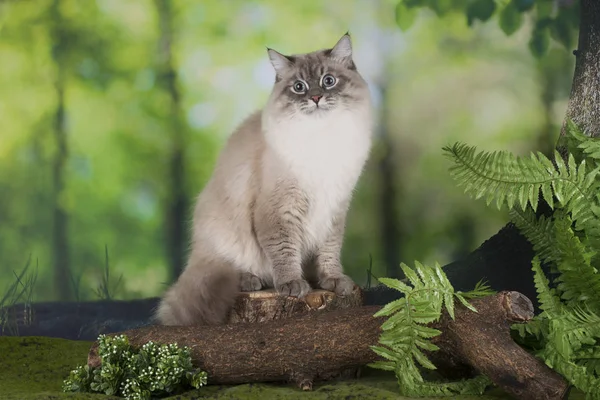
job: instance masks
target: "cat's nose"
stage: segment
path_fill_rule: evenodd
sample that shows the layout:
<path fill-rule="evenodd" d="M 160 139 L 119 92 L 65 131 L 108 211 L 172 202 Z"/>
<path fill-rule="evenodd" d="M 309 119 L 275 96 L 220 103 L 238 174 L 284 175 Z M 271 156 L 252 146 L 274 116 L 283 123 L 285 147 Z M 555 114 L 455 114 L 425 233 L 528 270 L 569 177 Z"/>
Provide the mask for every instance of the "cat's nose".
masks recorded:
<path fill-rule="evenodd" d="M 318 104 L 320 99 L 322 98 L 322 95 L 314 95 L 316 96 L 311 96 L 311 98 L 315 104 Z"/>

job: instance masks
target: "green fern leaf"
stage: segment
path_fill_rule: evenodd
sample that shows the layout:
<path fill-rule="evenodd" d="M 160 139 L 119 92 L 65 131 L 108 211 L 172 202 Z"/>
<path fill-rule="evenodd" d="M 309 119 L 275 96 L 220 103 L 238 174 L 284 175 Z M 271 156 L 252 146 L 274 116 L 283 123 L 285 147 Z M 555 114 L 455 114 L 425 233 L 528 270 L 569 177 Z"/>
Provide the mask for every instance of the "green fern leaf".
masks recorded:
<path fill-rule="evenodd" d="M 367 364 L 367 366 L 371 368 L 389 371 L 395 371 L 396 367 L 396 364 L 392 362 L 388 361 L 378 361 L 371 363 Z"/>
<path fill-rule="evenodd" d="M 537 256 L 544 262 L 555 261 L 560 260 L 560 253 L 556 248 L 555 238 L 552 223 L 552 219 L 541 216 L 538 220 L 532 209 L 528 208 L 526 211 L 514 209 L 509 212 L 512 221 L 519 230 L 528 240 L 532 245 Z"/>
<path fill-rule="evenodd" d="M 388 303 L 378 311 L 374 314 L 375 317 L 388 316 L 398 311 L 403 307 L 405 306 L 406 301 L 402 298 Z"/>
<path fill-rule="evenodd" d="M 510 328 L 516 331 L 521 339 L 522 345 L 527 345 L 536 349 L 543 349 L 546 345 L 546 337 L 548 336 L 549 328 L 549 320 L 546 313 L 542 312 L 534 317 L 533 319 L 524 324 L 513 324 Z"/>
<path fill-rule="evenodd" d="M 560 255 L 556 264 L 560 275 L 557 280 L 558 284 L 558 288 L 562 293 L 563 298 L 578 302 L 583 301 L 595 310 L 600 310 L 600 278 L 600 274 L 591 266 L 592 259 L 596 253 L 590 249 L 585 247 L 571 229 L 572 224 L 568 216 L 562 212 L 556 212 L 554 220 L 555 246 Z"/>
<path fill-rule="evenodd" d="M 584 366 L 576 363 L 575 358 L 586 345 L 590 346 L 595 344 L 600 336 L 600 317 L 594 313 L 579 307 L 575 307 L 559 317 L 551 319 L 547 345 L 540 354 L 547 364 L 561 374 L 573 385 L 586 393 L 587 398 L 600 398 L 600 380 Z"/>
<path fill-rule="evenodd" d="M 415 325 L 413 328 L 418 335 L 425 338 L 431 338 L 436 336 L 440 334 L 441 332 L 440 330 L 421 325 Z"/>
<path fill-rule="evenodd" d="M 591 161 L 600 161 L 600 140 L 597 138 L 588 136 L 583 133 L 576 124 L 574 124 L 572 120 L 567 120 L 566 127 L 566 137 L 569 151 L 579 156 L 579 158 L 586 158 Z"/>
<path fill-rule="evenodd" d="M 400 266 L 403 272 L 406 277 L 415 288 L 422 286 L 422 282 L 419 277 L 414 271 L 414 270 L 407 265 L 403 263 L 402 262 Z"/>
<path fill-rule="evenodd" d="M 425 353 L 440 350 L 429 340 L 442 332 L 426 325 L 439 319 L 444 305 L 450 316 L 454 317 L 454 289 L 438 263 L 431 267 L 416 261 L 414 268 L 401 264 L 402 269 L 408 281 L 412 287 L 398 280 L 385 278 L 379 279 L 383 284 L 404 293 L 404 297 L 388 303 L 373 315 L 389 317 L 381 324 L 382 333 L 377 346 L 370 348 L 384 360 L 371 364 L 375 368 L 393 370 L 397 377 L 401 394 L 407 395 L 411 393 L 426 393 L 430 390 L 440 393 L 458 393 L 448 388 L 469 391 L 478 386 L 472 383 L 459 383 L 453 386 L 449 386 L 425 383 L 418 366 L 429 369 L 435 369 L 435 365 L 428 359 Z M 485 285 L 479 284 L 473 296 L 483 295 L 490 292 Z M 463 295 L 457 295 L 461 302 L 468 304 Z"/>
<path fill-rule="evenodd" d="M 384 358 L 391 361 L 399 361 L 400 359 L 396 353 L 389 349 L 384 347 L 378 346 L 371 346 L 371 348 L 375 353 Z"/>
<path fill-rule="evenodd" d="M 462 304 L 462 305 L 466 307 L 470 310 L 474 312 L 477 312 L 476 308 L 469 303 L 468 302 L 463 296 L 463 295 L 459 293 L 455 293 L 456 299 L 457 297 Z"/>
<path fill-rule="evenodd" d="M 470 291 L 465 292 L 461 291 L 457 291 L 456 293 L 459 294 L 466 299 L 470 299 L 484 297 L 495 294 L 496 292 L 490 288 L 490 286 L 484 281 L 481 280 L 476 283 L 475 288 Z"/>
<path fill-rule="evenodd" d="M 547 315 L 551 317 L 555 317 L 564 314 L 564 308 L 555 290 L 550 288 L 548 279 L 545 276 L 540 264 L 539 258 L 535 256 L 532 262 L 532 269 L 534 273 L 534 282 L 538 295 L 538 299 L 540 303 L 540 309 L 544 310 Z"/>
<path fill-rule="evenodd" d="M 386 286 L 399 291 L 405 294 L 405 295 L 411 292 L 412 288 L 399 280 L 397 279 L 380 277 L 378 281 Z"/>
<path fill-rule="evenodd" d="M 598 206 L 597 195 L 599 185 L 595 178 L 598 173 L 598 169 L 586 173 L 585 163 L 577 165 L 572 155 L 564 162 L 559 154 L 555 153 L 555 165 L 541 153 L 532 153 L 529 158 L 517 157 L 505 151 L 490 153 L 481 152 L 475 155 L 475 148 L 458 143 L 450 147 L 444 147 L 444 151 L 455 163 L 450 169 L 451 174 L 465 191 L 477 199 L 484 196 L 489 200 L 495 198 L 499 209 L 504 203 L 511 209 L 515 209 L 517 203 L 523 211 L 530 205 L 535 212 L 538 202 L 538 196 L 540 189 L 545 200 L 554 208 L 553 195 L 562 206 L 572 212 L 572 218 L 579 230 L 599 221 L 592 210 L 593 206 Z"/>
<path fill-rule="evenodd" d="M 414 358 L 418 363 L 420 365 L 425 368 L 432 370 L 436 369 L 435 365 L 418 349 L 417 348 L 413 348 L 411 353 Z"/>
<path fill-rule="evenodd" d="M 576 352 L 575 358 L 575 362 L 579 365 L 587 369 L 587 371 L 594 373 L 596 376 L 600 376 L 600 347 L 597 346 L 585 347 Z"/>

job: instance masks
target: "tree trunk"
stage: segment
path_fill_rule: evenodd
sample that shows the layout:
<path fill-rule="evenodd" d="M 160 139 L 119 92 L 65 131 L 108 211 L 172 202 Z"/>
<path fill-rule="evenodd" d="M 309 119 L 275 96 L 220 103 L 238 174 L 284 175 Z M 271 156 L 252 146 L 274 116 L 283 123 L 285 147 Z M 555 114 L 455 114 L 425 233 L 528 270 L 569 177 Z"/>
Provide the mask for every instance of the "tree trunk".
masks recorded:
<path fill-rule="evenodd" d="M 175 280 L 183 270 L 185 259 L 185 252 L 187 240 L 187 231 L 186 226 L 188 207 L 185 186 L 185 156 L 184 152 L 185 140 L 185 129 L 181 116 L 180 94 L 177 85 L 177 74 L 173 65 L 173 16 L 170 0 L 154 0 L 159 18 L 160 31 L 158 73 L 160 85 L 168 92 L 170 99 L 170 113 L 168 122 L 171 136 L 171 149 L 168 157 L 169 167 L 168 177 L 169 187 L 166 204 L 165 233 L 171 280 Z"/>
<path fill-rule="evenodd" d="M 561 59 L 557 60 L 556 54 L 549 54 L 537 63 L 538 80 L 542 89 L 541 98 L 544 120 L 543 125 L 539 131 L 536 143 L 537 147 L 535 150 L 539 151 L 551 159 L 556 145 L 555 135 L 558 133 L 556 124 L 553 117 L 553 109 L 557 96 L 558 89 L 563 82 L 564 76 L 569 69 L 571 63 L 563 59 L 560 53 Z"/>
<path fill-rule="evenodd" d="M 576 61 L 573 82 L 565 119 L 565 122 L 571 118 L 586 134 L 592 137 L 600 137 L 600 78 L 600 22 L 600 3 L 596 0 L 580 0 L 580 26 L 578 48 L 574 53 L 576 57 Z M 561 136 L 565 135 L 565 124 L 563 123 Z"/>
<path fill-rule="evenodd" d="M 54 156 L 52 165 L 53 187 L 52 197 L 53 217 L 53 234 L 52 238 L 54 281 L 54 287 L 59 300 L 67 300 L 71 299 L 69 246 L 68 225 L 68 216 L 65 206 L 64 192 L 65 188 L 65 167 L 68 157 L 67 131 L 65 117 L 65 104 L 66 70 L 65 54 L 67 51 L 68 39 L 62 26 L 64 22 L 59 7 L 59 1 L 55 0 L 52 4 L 50 11 L 55 25 L 52 33 L 55 44 L 52 53 L 56 69 L 55 89 L 57 101 L 53 129 L 56 146 L 56 152 Z"/>
<path fill-rule="evenodd" d="M 380 138 L 383 149 L 383 155 L 379 161 L 380 181 L 380 218 L 382 233 L 381 238 L 384 261 L 386 266 L 386 276 L 392 278 L 399 278 L 403 275 L 399 267 L 400 263 L 400 258 L 401 234 L 399 225 L 400 220 L 396 209 L 398 202 L 396 169 L 394 163 L 396 156 L 394 149 L 394 143 L 389 134 L 387 123 L 387 109 L 385 105 L 382 105 L 381 120 L 383 121 L 380 134 Z M 387 90 L 384 86 L 380 86 L 381 97 L 385 99 Z"/>
<path fill-rule="evenodd" d="M 372 317 L 381 308 L 369 306 L 303 313 L 285 318 L 255 323 L 244 322 L 215 326 L 151 326 L 122 332 L 136 349 L 150 341 L 161 344 L 174 343 L 191 347 L 192 363 L 207 372 L 209 384 L 229 384 L 259 382 L 292 381 L 305 390 L 310 390 L 314 381 L 331 379 L 341 375 L 356 374 L 361 366 L 380 359 L 370 347 L 378 344 L 384 317 Z M 432 326 L 443 331 L 441 335 L 432 340 L 444 349 L 436 353 L 437 361 L 447 359 L 470 366 L 478 373 L 484 373 L 503 390 L 521 399 L 558 400 L 566 397 L 568 384 L 562 377 L 511 340 L 510 323 L 523 323 L 534 317 L 532 303 L 518 292 L 502 292 L 495 295 L 473 300 L 470 303 L 478 309 L 476 313 L 457 303 L 454 321 L 445 314 L 440 321 Z M 96 341 L 90 350 L 87 364 L 97 368 L 101 362 Z"/>

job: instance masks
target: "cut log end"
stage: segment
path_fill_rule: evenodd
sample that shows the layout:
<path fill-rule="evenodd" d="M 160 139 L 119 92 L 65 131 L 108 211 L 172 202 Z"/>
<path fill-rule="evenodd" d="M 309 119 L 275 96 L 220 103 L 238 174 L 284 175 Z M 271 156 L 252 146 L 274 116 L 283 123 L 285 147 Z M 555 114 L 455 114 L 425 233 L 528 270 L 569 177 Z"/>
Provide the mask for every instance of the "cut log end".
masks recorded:
<path fill-rule="evenodd" d="M 516 323 L 521 323 L 529 321 L 534 317 L 534 307 L 532 301 L 527 297 L 521 293 L 512 291 L 513 292 L 505 292 L 503 299 L 503 303 L 506 313 L 506 317 L 508 321 Z"/>

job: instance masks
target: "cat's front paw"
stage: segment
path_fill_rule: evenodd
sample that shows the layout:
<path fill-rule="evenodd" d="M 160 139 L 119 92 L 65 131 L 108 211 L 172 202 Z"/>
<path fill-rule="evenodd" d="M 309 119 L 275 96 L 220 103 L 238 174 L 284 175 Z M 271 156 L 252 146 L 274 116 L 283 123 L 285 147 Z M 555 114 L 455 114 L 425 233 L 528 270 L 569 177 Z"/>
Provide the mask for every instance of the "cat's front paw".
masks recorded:
<path fill-rule="evenodd" d="M 303 279 L 297 279 L 276 285 L 277 292 L 281 295 L 295 297 L 300 298 L 304 298 L 309 291 L 311 291 L 311 287 L 307 281 Z"/>
<path fill-rule="evenodd" d="M 258 291 L 262 289 L 263 285 L 259 277 L 251 273 L 245 272 L 241 274 L 240 287 L 241 291 L 244 292 Z"/>
<path fill-rule="evenodd" d="M 327 276 L 319 280 L 319 287 L 325 290 L 328 290 L 336 293 L 337 295 L 342 296 L 350 295 L 353 292 L 356 285 L 352 279 L 346 275 L 342 275 L 338 276 Z"/>

